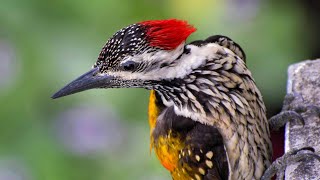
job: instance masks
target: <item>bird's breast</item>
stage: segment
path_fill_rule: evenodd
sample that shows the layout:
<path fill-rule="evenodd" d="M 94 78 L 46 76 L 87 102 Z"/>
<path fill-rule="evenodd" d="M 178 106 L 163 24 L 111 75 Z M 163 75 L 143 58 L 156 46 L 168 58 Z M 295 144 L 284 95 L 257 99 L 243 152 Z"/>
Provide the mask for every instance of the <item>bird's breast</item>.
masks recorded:
<path fill-rule="evenodd" d="M 168 170 L 172 172 L 177 168 L 179 159 L 179 154 L 184 145 L 184 144 L 178 136 L 174 137 L 173 136 L 172 132 L 168 132 L 168 134 L 166 135 L 162 135 L 154 139 L 154 146 L 155 152 L 162 165 Z"/>
<path fill-rule="evenodd" d="M 183 147 L 183 143 L 180 138 L 177 134 L 172 134 L 172 131 L 170 131 L 157 135 L 154 134 L 154 129 L 155 131 L 157 119 L 161 110 L 157 101 L 157 98 L 154 90 L 151 90 L 149 102 L 148 117 L 149 115 L 150 137 L 150 151 L 153 147 L 154 149 L 156 154 L 161 163 L 165 168 L 171 172 L 176 168 L 178 161 L 179 152 L 182 148 Z"/>

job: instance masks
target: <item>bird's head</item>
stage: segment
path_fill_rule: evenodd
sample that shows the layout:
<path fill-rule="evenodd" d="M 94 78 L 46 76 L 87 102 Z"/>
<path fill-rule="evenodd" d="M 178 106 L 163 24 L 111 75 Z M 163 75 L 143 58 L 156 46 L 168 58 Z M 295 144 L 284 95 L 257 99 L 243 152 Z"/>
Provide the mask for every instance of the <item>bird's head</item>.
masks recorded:
<path fill-rule="evenodd" d="M 113 35 L 107 42 L 100 53 L 97 61 L 94 65 L 92 69 L 67 85 L 51 97 L 57 98 L 93 88 L 110 88 L 133 87 L 139 87 L 151 89 L 159 82 L 181 77 L 185 75 L 186 68 L 182 68 L 182 72 L 177 68 L 184 65 L 176 62 L 182 54 L 184 50 L 185 41 L 188 36 L 196 30 L 195 28 L 184 21 L 173 19 L 167 20 L 156 20 L 146 21 L 131 25 L 120 30 Z"/>

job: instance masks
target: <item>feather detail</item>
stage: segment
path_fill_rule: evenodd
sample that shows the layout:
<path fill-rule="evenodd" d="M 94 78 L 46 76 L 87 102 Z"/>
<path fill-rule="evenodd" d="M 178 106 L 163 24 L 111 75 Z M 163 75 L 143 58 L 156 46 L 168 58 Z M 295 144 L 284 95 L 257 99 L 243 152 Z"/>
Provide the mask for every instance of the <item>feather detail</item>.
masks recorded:
<path fill-rule="evenodd" d="M 139 24 L 144 25 L 146 29 L 147 40 L 149 41 L 150 46 L 157 47 L 166 50 L 172 50 L 179 46 L 181 43 L 185 41 L 190 34 L 196 31 L 196 27 L 195 29 L 192 25 L 190 25 L 185 21 L 174 19 L 169 19 L 167 20 L 152 20 L 140 22 Z"/>

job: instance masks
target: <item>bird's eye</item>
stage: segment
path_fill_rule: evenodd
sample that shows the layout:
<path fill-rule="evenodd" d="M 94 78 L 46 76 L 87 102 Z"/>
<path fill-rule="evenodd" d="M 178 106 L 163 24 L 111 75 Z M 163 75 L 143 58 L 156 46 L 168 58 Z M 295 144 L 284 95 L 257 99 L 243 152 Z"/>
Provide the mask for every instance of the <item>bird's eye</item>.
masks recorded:
<path fill-rule="evenodd" d="M 137 63 L 133 61 L 127 61 L 125 62 L 120 65 L 123 70 L 128 71 L 132 71 L 136 69 L 138 63 Z"/>

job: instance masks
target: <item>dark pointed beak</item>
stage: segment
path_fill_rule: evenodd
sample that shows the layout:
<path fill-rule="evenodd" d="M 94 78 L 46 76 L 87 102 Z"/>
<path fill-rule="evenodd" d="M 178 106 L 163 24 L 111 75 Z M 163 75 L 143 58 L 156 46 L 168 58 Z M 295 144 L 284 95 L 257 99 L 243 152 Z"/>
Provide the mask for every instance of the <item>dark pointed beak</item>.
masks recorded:
<path fill-rule="evenodd" d="M 107 87 L 111 87 L 111 82 L 109 81 L 113 79 L 113 76 L 107 75 L 108 74 L 103 75 L 99 74 L 99 67 L 96 67 L 81 76 L 64 87 L 54 94 L 51 98 L 55 99 L 58 98 L 72 94 L 87 90 L 89 89 Z"/>

